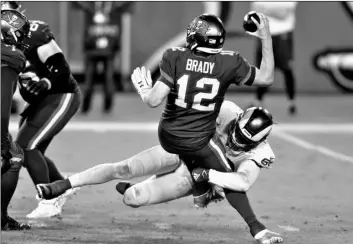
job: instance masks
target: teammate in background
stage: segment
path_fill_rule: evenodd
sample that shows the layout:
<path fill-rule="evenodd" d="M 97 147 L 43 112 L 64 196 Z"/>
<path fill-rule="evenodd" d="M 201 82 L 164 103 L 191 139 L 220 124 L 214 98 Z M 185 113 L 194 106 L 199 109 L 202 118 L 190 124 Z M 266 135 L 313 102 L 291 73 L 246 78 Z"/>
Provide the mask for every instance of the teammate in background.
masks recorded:
<path fill-rule="evenodd" d="M 131 77 L 134 85 L 141 97 L 144 103 L 151 107 L 158 107 L 167 98 L 165 109 L 160 120 L 158 131 L 159 141 L 164 150 L 173 154 L 178 154 L 188 167 L 191 172 L 193 168 L 200 167 L 226 172 L 231 171 L 224 154 L 226 149 L 221 145 L 220 140 L 215 134 L 216 122 L 225 93 L 230 85 L 267 86 L 272 85 L 274 73 L 274 63 L 271 38 L 268 21 L 265 15 L 259 13 L 260 23 L 253 19 L 259 29 L 253 33 L 247 33 L 261 39 L 263 56 L 260 69 L 251 65 L 237 52 L 222 50 L 226 37 L 226 31 L 221 20 L 214 15 L 204 14 L 197 17 L 187 27 L 186 48 L 173 48 L 165 50 L 160 65 L 161 76 L 152 87 L 151 71 L 146 71 L 145 67 L 135 69 Z M 244 192 L 226 191 L 226 198 L 248 223 L 252 232 L 256 232 L 263 227 L 258 221 L 250 218 L 254 215 L 247 196 Z M 212 194 L 211 189 L 208 183 L 196 183 L 193 187 L 194 205 L 198 207 L 205 207 L 210 202 L 219 198 L 218 194 Z"/>
<path fill-rule="evenodd" d="M 124 195 L 124 203 L 132 207 L 146 206 L 165 202 L 184 197 L 190 194 L 194 182 L 187 167 L 176 154 L 167 153 L 161 146 L 155 146 L 128 159 L 115 163 L 101 164 L 71 176 L 67 179 L 44 185 L 36 185 L 39 196 L 48 199 L 56 197 L 72 188 L 105 183 L 114 180 L 126 180 L 156 174 L 150 178 L 135 185 L 124 182 L 119 182 L 116 189 Z M 267 111 L 260 108 L 251 108 L 244 113 L 238 106 L 229 101 L 224 101 L 217 119 L 217 127 L 216 132 L 227 151 L 226 154 L 229 164 L 235 171 L 224 173 L 212 170 L 208 174 L 206 169 L 195 169 L 193 173 L 202 173 L 198 180 L 207 180 L 207 174 L 210 183 L 236 191 L 245 192 L 250 189 L 257 179 L 262 168 L 270 168 L 275 157 L 271 148 L 266 139 L 272 128 L 272 117 Z M 264 226 L 257 232 L 252 233 L 258 243 L 279 243 L 283 240 L 279 235 L 270 231 Z M 245 128 L 250 128 L 257 132 L 252 140 L 246 139 Z"/>
<path fill-rule="evenodd" d="M 8 207 L 17 186 L 19 174 L 24 158 L 23 151 L 18 144 L 13 141 L 8 129 L 13 95 L 16 89 L 17 78 L 19 73 L 25 68 L 25 57 L 22 51 L 14 46 L 20 44 L 29 31 L 29 23 L 26 17 L 18 11 L 11 10 L 1 2 L 1 6 L 1 230 L 22 230 L 31 229 L 28 224 L 18 222 L 8 215 Z M 18 2 L 12 1 L 8 3 L 15 8 L 19 5 Z M 10 21 L 16 18 L 16 22 Z"/>
<path fill-rule="evenodd" d="M 296 19 L 295 14 L 297 2 L 265 2 L 255 1 L 251 3 L 251 10 L 263 13 L 268 17 L 270 25 L 270 30 L 273 41 L 273 47 L 275 66 L 277 68 L 283 73 L 287 95 L 289 102 L 288 111 L 290 115 L 296 114 L 297 110 L 295 102 L 296 96 L 295 79 L 293 69 L 293 34 L 295 27 L 295 21 Z M 256 93 L 256 100 L 254 105 L 258 106 L 263 105 L 264 97 L 268 90 L 268 87 L 258 87 Z M 260 66 L 262 55 L 260 42 L 258 42 L 255 58 L 257 67 Z"/>
<path fill-rule="evenodd" d="M 25 38 L 24 43 L 27 47 L 24 52 L 28 63 L 24 72 L 19 77 L 19 86 L 20 94 L 27 103 L 27 105 L 21 115 L 22 117 L 19 130 L 16 141 L 23 149 L 25 157 L 24 164 L 34 184 L 47 183 L 59 180 L 64 179 L 52 160 L 45 155 L 46 150 L 53 139 L 65 126 L 79 109 L 81 96 L 78 84 L 71 74 L 70 68 L 48 25 L 44 22 L 30 20 L 30 38 Z M 38 207 L 27 216 L 28 218 L 51 217 L 60 214 L 64 203 L 66 202 L 68 196 L 74 192 L 70 191 L 63 197 L 49 201 L 39 201 Z"/>

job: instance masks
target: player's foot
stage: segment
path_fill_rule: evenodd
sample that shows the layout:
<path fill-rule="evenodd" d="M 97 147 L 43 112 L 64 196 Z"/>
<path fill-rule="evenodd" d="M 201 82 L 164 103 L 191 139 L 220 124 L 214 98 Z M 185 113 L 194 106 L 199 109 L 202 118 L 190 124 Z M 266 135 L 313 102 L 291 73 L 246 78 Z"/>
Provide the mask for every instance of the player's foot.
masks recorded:
<path fill-rule="evenodd" d="M 1 222 L 1 230 L 4 231 L 11 231 L 24 230 L 28 230 L 32 227 L 29 224 L 25 223 L 23 223 L 19 222 L 8 216 L 5 217 L 1 219 L 2 224 Z"/>
<path fill-rule="evenodd" d="M 128 182 L 119 182 L 116 186 L 116 190 L 122 195 L 124 195 L 125 191 L 133 185 L 134 184 L 132 184 Z"/>
<path fill-rule="evenodd" d="M 56 217 L 61 218 L 62 208 L 63 204 L 60 202 L 58 198 L 54 198 L 56 199 L 48 200 L 40 200 L 36 209 L 35 209 L 25 217 L 35 219 L 39 218 L 43 218 Z"/>
<path fill-rule="evenodd" d="M 36 187 L 37 193 L 39 198 L 41 199 L 50 200 L 56 198 L 61 195 L 65 193 L 67 190 L 71 189 L 71 184 L 69 180 L 67 179 L 63 179 L 65 180 L 54 181 L 56 182 L 45 184 L 37 184 Z"/>
<path fill-rule="evenodd" d="M 222 195 L 221 195 L 216 191 L 214 191 L 211 187 L 207 192 L 199 196 L 194 196 L 194 206 L 197 208 L 203 208 L 207 207 L 209 203 L 214 202 L 218 202 L 224 199 Z"/>
<path fill-rule="evenodd" d="M 261 244 L 265 244 L 282 243 L 283 241 L 283 239 L 280 234 L 270 231 L 266 229 L 256 234 L 254 238 L 255 238 L 256 243 Z"/>
<path fill-rule="evenodd" d="M 38 207 L 25 217 L 30 218 L 45 218 L 54 217 L 61 218 L 61 216 L 62 210 L 64 206 L 68 199 L 76 193 L 80 188 L 74 188 L 66 191 L 64 193 L 57 197 L 53 199 L 49 200 L 41 199 L 39 195 L 36 196 L 39 201 L 38 206 Z"/>

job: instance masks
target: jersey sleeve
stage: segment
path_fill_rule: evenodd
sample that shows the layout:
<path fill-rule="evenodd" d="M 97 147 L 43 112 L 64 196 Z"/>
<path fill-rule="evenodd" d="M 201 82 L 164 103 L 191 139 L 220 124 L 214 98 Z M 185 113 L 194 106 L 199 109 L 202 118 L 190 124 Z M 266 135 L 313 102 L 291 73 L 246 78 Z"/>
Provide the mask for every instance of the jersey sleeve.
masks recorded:
<path fill-rule="evenodd" d="M 253 84 L 255 77 L 256 73 L 256 69 L 255 66 L 251 65 L 248 61 L 239 54 L 235 53 L 232 59 L 232 66 L 233 64 L 232 74 L 234 78 L 234 83 L 237 85 L 245 85 L 250 86 Z"/>
<path fill-rule="evenodd" d="M 275 160 L 275 156 L 268 142 L 266 141 L 265 141 L 259 145 L 254 149 L 252 151 L 251 155 L 248 159 L 252 160 L 261 168 L 270 168 L 272 164 L 273 164 Z"/>
<path fill-rule="evenodd" d="M 29 38 L 29 42 L 30 48 L 37 48 L 48 43 L 52 40 L 55 39 L 54 35 L 49 26 L 47 23 L 40 21 L 30 21 L 30 31 L 31 37 Z"/>
<path fill-rule="evenodd" d="M 164 53 L 159 65 L 160 69 L 160 72 L 161 76 L 159 80 L 171 88 L 174 86 L 175 62 L 175 56 L 172 50 L 173 49 L 167 49 Z"/>

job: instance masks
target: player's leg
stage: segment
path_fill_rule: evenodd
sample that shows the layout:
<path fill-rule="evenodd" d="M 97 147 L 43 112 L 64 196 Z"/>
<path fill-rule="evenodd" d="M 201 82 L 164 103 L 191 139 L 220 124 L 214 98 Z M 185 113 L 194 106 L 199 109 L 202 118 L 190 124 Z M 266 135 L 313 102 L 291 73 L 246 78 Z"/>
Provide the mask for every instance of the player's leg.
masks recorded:
<path fill-rule="evenodd" d="M 188 196 L 191 194 L 193 182 L 187 167 L 182 163 L 176 170 L 170 173 L 164 174 L 160 176 L 156 175 L 148 179 L 133 185 L 126 190 L 124 194 L 123 202 L 130 207 L 134 207 L 147 206 L 166 202 Z"/>
<path fill-rule="evenodd" d="M 209 144 L 198 152 L 199 156 L 203 157 L 203 161 L 196 161 L 197 164 L 201 164 L 200 166 L 217 170 L 221 172 L 233 172 L 232 164 L 229 163 L 225 155 L 225 149 L 222 143 L 216 134 L 210 141 Z M 243 218 L 248 225 L 252 234 L 256 235 L 260 231 L 264 230 L 265 228 L 262 223 L 258 221 L 254 212 L 253 211 L 246 193 L 242 192 L 238 192 L 229 190 L 225 190 L 225 194 L 228 201 L 232 207 L 236 209 Z M 196 199 L 201 201 L 201 203 L 197 202 L 197 204 L 203 205 L 204 201 L 203 195 Z M 208 202 L 206 200 L 206 207 Z M 200 191 L 197 192 L 200 193 Z"/>
<path fill-rule="evenodd" d="M 27 115 L 27 118 L 20 129 L 16 140 L 24 150 L 25 154 L 25 161 L 24 165 L 27 169 L 35 185 L 41 183 L 49 183 L 50 181 L 48 167 L 42 151 L 41 150 L 41 144 L 46 142 L 51 139 L 60 132 L 78 110 L 80 101 L 80 93 L 68 93 L 66 94 L 56 94 L 50 95 L 43 100 L 40 104 L 33 108 L 29 108 L 31 113 Z"/>
<path fill-rule="evenodd" d="M 25 158 L 24 164 L 34 184 L 45 183 L 50 183 L 50 176 L 47 162 L 44 156 L 44 152 L 52 138 L 59 133 L 78 110 L 80 101 L 80 93 L 68 93 L 66 94 L 53 94 L 46 97 L 36 106 L 29 106 L 28 110 L 23 113 L 27 117 L 20 129 L 17 138 L 17 142 L 24 148 Z M 67 201 L 65 196 L 64 198 L 51 201 L 39 201 L 38 207 L 26 216 L 29 218 L 52 217 L 61 213 L 63 204 Z"/>
<path fill-rule="evenodd" d="M 1 67 L 1 154 L 2 158 L 1 177 L 1 230 L 14 230 L 29 229 L 30 225 L 19 223 L 8 216 L 8 206 L 11 200 L 17 186 L 19 174 L 23 161 L 23 153 L 21 148 L 13 142 L 8 130 L 11 108 L 12 95 L 16 87 L 16 81 L 18 73 L 10 67 Z M 16 157 L 16 161 L 12 159 Z"/>
<path fill-rule="evenodd" d="M 278 38 L 279 39 L 277 45 L 278 52 L 276 56 L 277 65 L 276 66 L 283 72 L 286 90 L 287 97 L 289 101 L 289 105 L 288 110 L 291 115 L 296 114 L 296 105 L 295 101 L 296 97 L 295 82 L 295 78 L 293 69 L 292 65 L 293 61 L 293 33 L 292 32 L 280 35 Z"/>
<path fill-rule="evenodd" d="M 161 174 L 175 170 L 181 162 L 177 155 L 168 153 L 160 146 L 155 146 L 129 158 L 120 162 L 101 164 L 71 176 L 67 179 L 44 185 L 38 185 L 37 188 L 38 194 L 45 199 L 52 199 L 60 195 L 70 188 L 80 187 L 88 185 L 102 184 L 116 179 L 123 180 L 127 180 L 138 177 L 156 174 Z"/>
<path fill-rule="evenodd" d="M 94 81 L 95 67 L 96 63 L 94 59 L 90 56 L 87 54 L 86 53 L 85 60 L 85 65 L 86 63 L 85 72 L 85 85 L 83 102 L 82 107 L 82 113 L 88 113 L 91 107 L 92 97 L 94 89 Z"/>
<path fill-rule="evenodd" d="M 105 113 L 109 113 L 111 110 L 113 105 L 114 99 L 115 90 L 114 79 L 114 56 L 110 56 L 106 58 L 105 62 L 106 70 L 105 74 L 104 91 L 105 96 L 104 101 L 104 111 Z"/>

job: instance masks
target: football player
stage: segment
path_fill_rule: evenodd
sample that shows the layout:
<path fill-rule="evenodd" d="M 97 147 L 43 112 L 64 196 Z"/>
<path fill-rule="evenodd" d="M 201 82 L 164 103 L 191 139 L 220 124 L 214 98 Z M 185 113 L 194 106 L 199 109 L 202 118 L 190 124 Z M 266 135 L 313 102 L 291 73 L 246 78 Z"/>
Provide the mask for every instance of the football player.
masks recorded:
<path fill-rule="evenodd" d="M 45 155 L 46 150 L 53 139 L 65 126 L 79 109 L 81 96 L 78 84 L 71 74 L 70 68 L 62 51 L 56 42 L 54 35 L 51 31 L 47 23 L 36 20 L 30 20 L 30 38 L 25 38 L 23 42 L 27 46 L 24 51 L 27 61 L 27 65 L 25 70 L 19 77 L 19 90 L 22 97 L 26 101 L 27 105 L 21 115 L 22 117 L 19 130 L 16 141 L 23 149 L 25 157 L 24 164 L 34 184 L 53 182 L 64 178 L 55 166 L 54 162 Z M 61 209 L 71 191 L 62 198 L 49 201 L 39 201 L 38 207 L 26 216 L 30 218 L 49 217 L 57 215 L 61 213 Z"/>
<path fill-rule="evenodd" d="M 13 141 L 8 129 L 13 95 L 16 89 L 17 78 L 19 73 L 25 68 L 25 57 L 22 51 L 14 46 L 21 44 L 23 40 L 29 31 L 29 23 L 26 17 L 19 12 L 8 8 L 1 3 L 1 230 L 23 230 L 31 228 L 28 224 L 19 222 L 8 216 L 8 206 L 15 191 L 18 182 L 19 172 L 23 162 L 23 152 L 19 145 Z M 13 1 L 8 3 L 15 7 L 19 6 L 17 1 Z"/>
<path fill-rule="evenodd" d="M 44 185 L 36 185 L 39 197 L 50 199 L 57 197 L 71 188 L 99 184 L 118 179 L 124 180 L 151 175 L 155 175 L 145 181 L 134 185 L 124 182 L 118 183 L 117 190 L 124 195 L 124 203 L 133 207 L 145 206 L 160 203 L 190 195 L 194 182 L 187 167 L 177 155 L 168 153 L 160 146 L 155 146 L 121 162 L 102 164 L 71 176 L 67 179 Z M 198 168 L 194 170 L 193 174 L 205 172 L 197 181 L 207 181 L 225 188 L 241 192 L 246 192 L 256 180 L 262 168 L 270 168 L 274 160 L 274 154 L 266 139 L 272 128 L 272 117 L 267 111 L 260 108 L 253 108 L 248 110 L 243 114 L 242 110 L 232 102 L 224 101 L 217 119 L 217 127 L 216 132 L 227 151 L 228 163 L 234 171 L 226 173 Z M 268 230 L 262 223 L 260 229 L 250 232 L 259 243 L 279 243 L 283 240 L 279 235 Z M 256 135 L 250 139 L 243 131 L 252 129 Z M 248 221 L 256 219 L 255 214 Z"/>
<path fill-rule="evenodd" d="M 262 44 L 262 61 L 259 69 L 247 62 L 239 53 L 231 51 L 223 51 L 223 47 L 226 37 L 226 31 L 221 20 L 214 15 L 204 14 L 197 17 L 187 27 L 186 48 L 173 48 L 165 50 L 160 65 L 161 76 L 153 86 L 150 71 L 146 71 L 145 67 L 135 69 L 131 77 L 134 85 L 141 97 L 144 103 L 151 107 L 157 107 L 167 98 L 165 109 L 160 120 L 158 131 L 159 141 L 164 150 L 173 154 L 178 154 L 191 170 L 196 167 L 201 167 L 226 172 L 231 171 L 224 154 L 225 150 L 215 132 L 217 117 L 226 92 L 230 85 L 267 86 L 272 84 L 274 77 L 274 60 L 268 18 L 259 12 L 260 23 L 252 18 L 257 27 L 257 31 L 250 34 L 259 38 Z M 246 220 L 251 219 L 250 230 L 255 231 L 262 227 L 259 222 L 252 219 L 253 213 L 246 194 L 235 191 L 226 191 L 226 197 L 231 204 Z M 193 188 L 194 203 L 196 207 L 205 207 L 210 201 L 217 200 L 218 194 L 212 195 L 208 183 L 196 183 Z"/>

